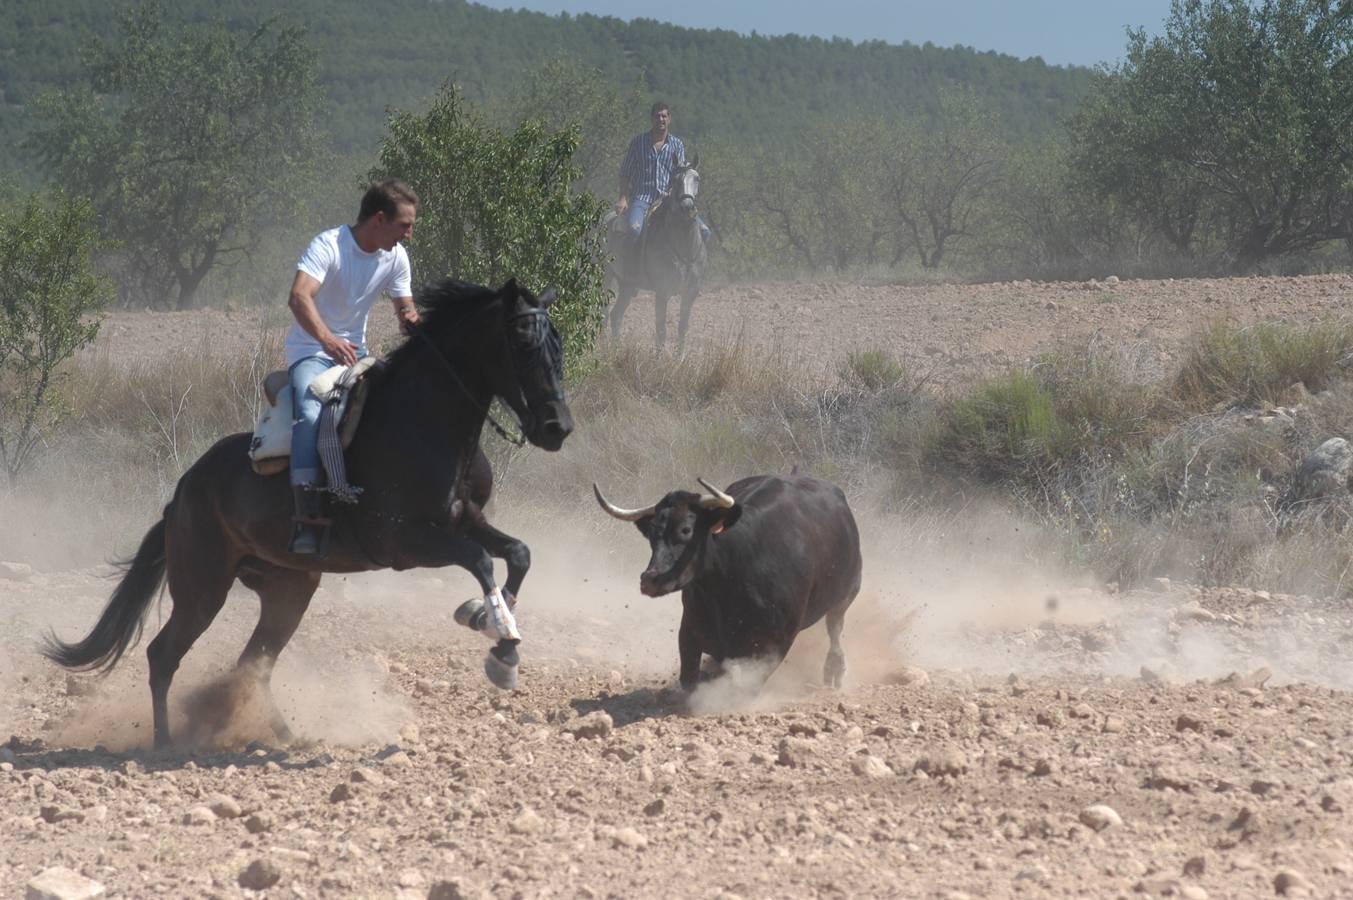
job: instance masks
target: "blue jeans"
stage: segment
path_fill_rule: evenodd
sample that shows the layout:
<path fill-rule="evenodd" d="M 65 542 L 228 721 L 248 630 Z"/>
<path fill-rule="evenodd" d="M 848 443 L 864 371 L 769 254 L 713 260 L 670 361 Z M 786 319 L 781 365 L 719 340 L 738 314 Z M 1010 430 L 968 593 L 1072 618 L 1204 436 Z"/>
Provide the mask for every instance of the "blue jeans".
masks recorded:
<path fill-rule="evenodd" d="M 320 486 L 324 479 L 317 447 L 318 425 L 323 403 L 307 388 L 321 373 L 338 363 L 324 356 L 310 356 L 297 361 L 289 369 L 293 406 L 290 476 L 292 486 Z"/>
<path fill-rule="evenodd" d="M 635 196 L 630 199 L 626 217 L 626 223 L 630 236 L 637 241 L 642 231 L 647 212 L 654 203 L 653 199 Z M 700 228 L 702 240 L 707 241 L 710 233 L 709 229 L 701 218 L 697 216 L 697 222 Z"/>

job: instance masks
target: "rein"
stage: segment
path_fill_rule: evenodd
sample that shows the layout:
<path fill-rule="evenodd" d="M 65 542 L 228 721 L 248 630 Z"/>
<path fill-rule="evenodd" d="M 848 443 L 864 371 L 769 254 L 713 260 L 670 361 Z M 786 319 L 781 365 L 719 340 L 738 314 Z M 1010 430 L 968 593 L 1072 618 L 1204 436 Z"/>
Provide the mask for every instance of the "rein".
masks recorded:
<path fill-rule="evenodd" d="M 493 417 L 488 407 L 480 403 L 476 397 L 470 392 L 440 348 L 427 334 L 420 325 L 407 325 L 410 331 L 424 342 L 433 352 L 434 357 L 440 362 L 450 376 L 452 381 L 476 408 L 483 413 L 488 423 L 499 436 L 515 447 L 524 447 L 527 441 L 524 434 L 512 435 Z M 528 316 L 548 316 L 544 310 L 533 310 L 515 317 L 511 321 Z M 521 431 L 520 422 L 517 430 Z"/>

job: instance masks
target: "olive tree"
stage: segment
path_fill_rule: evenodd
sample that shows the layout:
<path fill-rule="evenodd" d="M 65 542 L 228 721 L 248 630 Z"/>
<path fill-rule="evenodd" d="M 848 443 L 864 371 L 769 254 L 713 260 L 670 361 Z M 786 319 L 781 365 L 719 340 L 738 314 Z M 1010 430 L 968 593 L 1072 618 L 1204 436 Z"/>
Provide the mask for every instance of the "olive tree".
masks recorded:
<path fill-rule="evenodd" d="M 572 161 L 580 137 L 576 127 L 552 131 L 537 120 L 527 120 L 510 133 L 488 126 L 466 103 L 455 86 L 444 85 L 425 113 L 395 112 L 388 119 L 388 134 L 381 139 L 378 165 L 370 173 L 370 179 L 400 178 L 420 195 L 418 223 L 409 247 L 415 278 L 423 282 L 449 276 L 497 286 L 512 276 L 534 292 L 554 287 L 559 300 L 551 310 L 574 360 L 594 343 L 609 299 L 603 288 L 601 202 L 589 193 L 573 190 L 579 173 Z"/>
<path fill-rule="evenodd" d="M 116 39 L 95 41 L 87 50 L 88 83 L 79 89 L 46 94 L 36 103 L 36 130 L 30 141 L 53 182 L 91 199 L 105 237 L 118 240 L 124 290 L 140 289 L 139 301 L 191 308 L 201 283 L 215 269 L 245 256 L 258 242 L 264 227 L 289 218 L 322 153 L 312 119 L 317 103 L 314 55 L 299 29 L 272 20 L 240 32 L 220 23 L 203 29 L 168 25 L 164 8 L 149 2 L 125 14 Z"/>
<path fill-rule="evenodd" d="M 91 272 L 91 256 L 97 244 L 93 210 L 85 201 L 61 195 L 48 203 L 35 194 L 20 204 L 0 206 L 0 282 L 0 461 L 12 486 L 46 433 L 60 421 L 64 411 L 59 395 L 60 365 L 97 337 L 100 312 L 113 297 L 111 284 Z"/>

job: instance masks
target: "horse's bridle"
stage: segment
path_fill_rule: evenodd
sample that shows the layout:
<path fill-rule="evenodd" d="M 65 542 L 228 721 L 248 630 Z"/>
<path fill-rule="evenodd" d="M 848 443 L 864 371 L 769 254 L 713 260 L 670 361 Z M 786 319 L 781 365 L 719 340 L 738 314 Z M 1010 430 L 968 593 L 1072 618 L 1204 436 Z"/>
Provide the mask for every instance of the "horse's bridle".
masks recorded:
<path fill-rule="evenodd" d="M 452 381 L 472 404 L 484 414 L 489 424 L 500 437 L 517 447 L 525 446 L 527 439 L 519 420 L 518 427 L 519 435 L 512 435 L 493 417 L 489 408 L 481 403 L 468 389 L 440 348 L 427 334 L 421 326 L 408 324 L 407 328 L 430 347 L 435 357 L 446 370 Z M 508 318 L 509 324 L 528 317 L 535 317 L 532 333 L 532 348 L 538 353 L 551 353 L 550 365 L 555 370 L 556 382 L 562 381 L 562 347 L 557 330 L 553 327 L 545 309 L 533 309 Z M 557 387 L 548 399 L 563 400 L 562 391 Z M 518 360 L 514 355 L 513 366 L 519 367 Z"/>

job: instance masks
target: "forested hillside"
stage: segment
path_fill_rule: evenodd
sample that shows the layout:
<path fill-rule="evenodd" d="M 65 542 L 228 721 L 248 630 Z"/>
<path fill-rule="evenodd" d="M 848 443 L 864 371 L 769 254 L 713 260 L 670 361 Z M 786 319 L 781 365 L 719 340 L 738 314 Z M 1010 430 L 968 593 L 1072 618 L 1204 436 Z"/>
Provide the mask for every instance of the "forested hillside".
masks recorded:
<path fill-rule="evenodd" d="M 1012 139 L 1045 135 L 1076 106 L 1090 84 L 1091 72 L 967 49 L 785 37 L 741 36 L 729 31 L 685 29 L 652 21 L 494 10 L 461 0 L 287 0 L 180 0 L 165 8 L 176 21 L 199 23 L 220 19 L 243 30 L 274 14 L 285 24 L 303 26 L 318 53 L 319 87 L 329 106 L 319 118 L 340 153 L 366 153 L 382 130 L 386 109 L 419 107 L 446 79 L 460 84 L 469 100 L 486 104 L 500 96 L 529 69 L 554 55 L 570 55 L 602 69 L 618 86 L 667 99 L 675 107 L 679 133 L 693 137 L 752 135 L 760 142 L 790 135 L 824 118 L 853 113 L 876 115 L 934 114 L 942 86 L 965 86 L 1004 115 L 999 126 Z M 14 162 L 14 143 L 25 130 L 23 110 L 44 88 L 69 86 L 81 77 L 80 51 L 92 35 L 111 36 L 126 4 L 89 0 L 9 0 L 0 6 L 0 97 L 3 101 L 1 158 Z"/>

